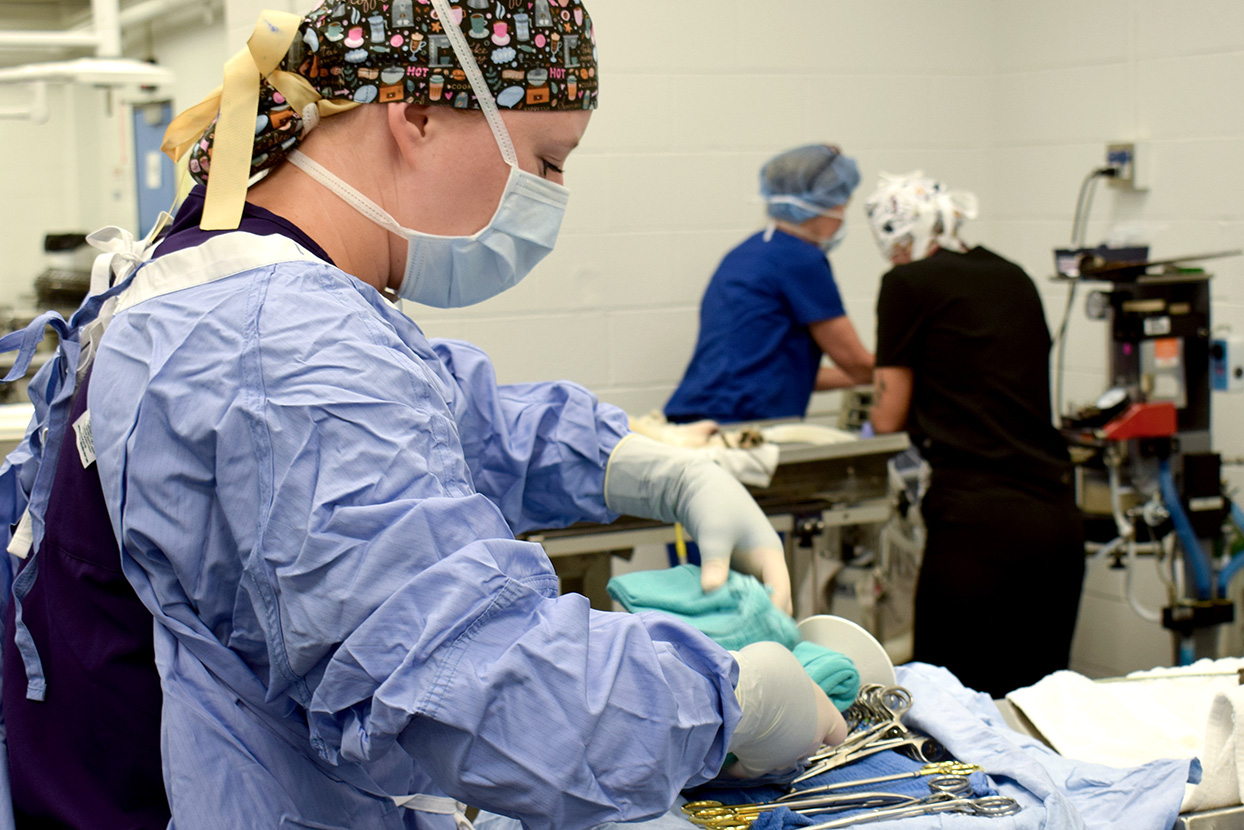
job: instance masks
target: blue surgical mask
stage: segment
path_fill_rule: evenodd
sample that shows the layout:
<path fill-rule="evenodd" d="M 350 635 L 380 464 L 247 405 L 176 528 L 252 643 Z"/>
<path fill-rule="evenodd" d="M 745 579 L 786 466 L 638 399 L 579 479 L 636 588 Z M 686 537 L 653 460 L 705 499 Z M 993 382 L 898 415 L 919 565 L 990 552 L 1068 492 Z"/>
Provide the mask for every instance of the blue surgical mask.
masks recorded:
<path fill-rule="evenodd" d="M 298 150 L 291 153 L 286 159 L 342 198 L 371 221 L 407 240 L 407 257 L 404 277 L 397 293 L 400 298 L 439 308 L 458 308 L 482 302 L 518 284 L 554 247 L 570 195 L 567 188 L 520 169 L 512 141 L 468 43 L 458 26 L 446 26 L 445 31 L 511 173 L 495 213 L 485 228 L 469 236 L 439 236 L 405 228 L 384 210 Z M 452 15 L 448 0 L 432 0 L 432 4 L 444 20 Z"/>
<path fill-rule="evenodd" d="M 554 247 L 569 196 L 568 189 L 512 165 L 504 193 L 490 222 L 481 230 L 469 236 L 439 236 L 405 228 L 380 207 L 301 152 L 293 151 L 286 159 L 324 185 L 373 222 L 408 241 L 405 274 L 397 294 L 400 298 L 439 308 L 458 308 L 484 302 L 519 283 Z"/>
<path fill-rule="evenodd" d="M 823 252 L 827 255 L 837 248 L 844 240 L 846 236 L 847 227 L 845 218 L 843 218 L 841 224 L 832 236 L 820 242 L 819 246 Z"/>
<path fill-rule="evenodd" d="M 405 275 L 398 292 L 401 298 L 440 308 L 458 308 L 482 302 L 514 286 L 554 249 L 569 197 L 569 189 L 513 166 L 496 212 L 486 227 L 474 235 L 462 237 L 442 237 L 401 229 L 409 241 Z"/>

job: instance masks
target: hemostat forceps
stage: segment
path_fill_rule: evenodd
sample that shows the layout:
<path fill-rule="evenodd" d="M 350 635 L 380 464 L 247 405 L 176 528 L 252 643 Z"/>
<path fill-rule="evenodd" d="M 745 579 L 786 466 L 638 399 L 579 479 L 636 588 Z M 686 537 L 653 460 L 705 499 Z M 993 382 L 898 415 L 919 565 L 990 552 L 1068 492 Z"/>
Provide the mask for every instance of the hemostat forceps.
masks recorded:
<path fill-rule="evenodd" d="M 828 747 L 811 757 L 816 761 L 823 753 L 844 750 L 868 741 L 877 735 L 896 727 L 905 731 L 900 718 L 909 711 L 912 702 L 910 693 L 902 687 L 886 687 L 875 683 L 862 688 L 855 701 L 846 711 L 844 715 L 851 727 L 851 732 L 843 743 L 837 747 Z"/>
<path fill-rule="evenodd" d="M 784 807 L 801 814 L 819 814 L 836 811 L 891 807 L 920 803 L 924 800 L 918 796 L 881 792 L 865 792 L 846 794 L 800 794 L 788 796 L 769 802 L 735 805 L 724 805 L 719 802 L 703 801 L 687 803 L 682 809 L 692 823 L 718 830 L 741 823 L 745 826 L 764 812 Z M 967 776 L 939 775 L 930 779 L 929 786 L 933 793 L 956 798 L 971 795 L 971 785 Z M 895 780 L 895 775 L 881 780 Z M 849 782 L 853 786 L 858 786 L 858 782 Z M 896 778 L 912 777 L 908 774 Z"/>
<path fill-rule="evenodd" d="M 930 781 L 930 788 L 936 790 L 943 788 L 934 786 L 934 782 L 942 778 L 958 778 L 968 776 L 972 773 L 982 771 L 981 766 L 953 761 L 946 761 L 937 763 L 931 763 L 915 771 L 867 779 L 840 782 L 799 790 L 792 787 L 791 792 L 777 799 L 776 802 L 854 787 L 867 786 L 925 776 L 935 776 Z"/>
<path fill-rule="evenodd" d="M 858 815 L 840 818 L 809 826 L 803 830 L 828 830 L 862 824 L 934 813 L 953 812 L 991 818 L 1009 816 L 1020 812 L 1020 806 L 1015 800 L 1004 796 L 986 796 L 978 798 L 965 798 L 947 794 L 936 794 L 925 799 L 908 804 L 882 808 Z"/>
<path fill-rule="evenodd" d="M 794 778 L 792 783 L 800 782 L 861 759 L 887 750 L 911 747 L 915 758 L 926 763 L 936 762 L 945 758 L 946 752 L 940 743 L 931 738 L 904 731 L 902 735 L 891 738 L 880 738 L 852 747 L 848 751 L 822 755 L 820 759 L 802 773 Z"/>
<path fill-rule="evenodd" d="M 782 803 L 766 802 L 752 804 L 708 806 L 713 802 L 698 803 L 694 802 L 683 807 L 684 812 L 694 807 L 687 815 L 688 820 L 695 825 L 720 830 L 727 826 L 741 825 L 747 827 L 763 813 L 785 807 L 796 813 L 817 814 L 846 810 L 865 809 L 900 806 L 917 802 L 919 798 L 892 793 L 873 792 L 850 794 L 824 795 L 799 801 Z"/>
<path fill-rule="evenodd" d="M 917 759 L 927 762 L 941 761 L 946 755 L 944 748 L 936 740 L 911 732 L 901 721 L 901 717 L 911 708 L 911 694 L 901 687 L 886 687 L 874 684 L 863 688 L 856 701 L 847 711 L 848 719 L 857 726 L 843 743 L 837 746 L 823 748 L 808 758 L 812 765 L 804 772 L 793 779 L 793 783 L 798 783 L 859 759 L 890 749 L 912 748 Z"/>

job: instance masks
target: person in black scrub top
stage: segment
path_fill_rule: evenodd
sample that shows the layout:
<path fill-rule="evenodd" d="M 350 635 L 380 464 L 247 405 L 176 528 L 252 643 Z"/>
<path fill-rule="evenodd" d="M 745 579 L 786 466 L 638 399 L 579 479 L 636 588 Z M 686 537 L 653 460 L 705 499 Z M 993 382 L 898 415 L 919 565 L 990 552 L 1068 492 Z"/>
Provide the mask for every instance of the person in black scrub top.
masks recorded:
<path fill-rule="evenodd" d="M 976 215 L 975 199 L 917 174 L 885 178 L 866 204 L 869 220 L 884 257 L 894 266 L 883 278 L 878 301 L 876 403 L 871 418 L 877 433 L 906 430 L 933 470 L 922 507 L 928 538 L 915 598 L 914 659 L 950 668 L 966 686 L 1000 697 L 1068 665 L 1084 574 L 1083 530 L 1074 497 L 1067 447 L 1051 423 L 1049 376 L 1050 338 L 1039 293 L 1023 269 L 985 247 L 967 247 L 957 236 L 962 221 Z"/>

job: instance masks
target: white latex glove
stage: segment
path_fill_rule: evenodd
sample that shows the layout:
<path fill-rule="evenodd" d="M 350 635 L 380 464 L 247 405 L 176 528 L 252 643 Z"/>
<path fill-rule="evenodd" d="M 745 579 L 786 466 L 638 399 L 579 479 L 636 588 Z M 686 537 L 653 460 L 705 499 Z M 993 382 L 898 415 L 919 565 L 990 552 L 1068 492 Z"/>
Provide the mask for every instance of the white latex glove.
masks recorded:
<path fill-rule="evenodd" d="M 845 739 L 847 732 L 845 720 L 821 689 L 806 672 L 793 653 L 779 643 L 759 642 L 732 653 L 739 665 L 739 678 L 735 693 L 742 710 L 742 715 L 728 749 L 737 756 L 738 762 L 725 770 L 726 774 L 742 778 L 755 778 L 769 772 L 786 770 L 824 744 L 837 745 Z"/>
<path fill-rule="evenodd" d="M 671 447 L 634 433 L 620 441 L 608 461 L 604 495 L 607 506 L 614 512 L 673 523 L 681 522 L 699 546 L 702 562 L 702 588 L 706 593 L 719 589 L 727 582 L 730 566 L 757 577 L 772 589 L 771 598 L 775 606 L 788 614 L 792 611 L 790 581 L 782 544 L 770 522 L 743 486 L 734 477 L 697 451 Z"/>

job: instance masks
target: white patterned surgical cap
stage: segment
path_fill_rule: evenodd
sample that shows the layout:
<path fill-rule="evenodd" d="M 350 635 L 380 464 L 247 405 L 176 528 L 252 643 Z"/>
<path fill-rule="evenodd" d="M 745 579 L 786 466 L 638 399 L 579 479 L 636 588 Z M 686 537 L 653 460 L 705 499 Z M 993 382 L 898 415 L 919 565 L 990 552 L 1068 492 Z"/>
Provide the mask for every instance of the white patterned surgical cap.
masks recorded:
<path fill-rule="evenodd" d="M 934 244 L 950 250 L 961 251 L 965 247 L 956 234 L 964 220 L 976 218 L 978 204 L 975 194 L 947 190 L 941 183 L 927 177 L 920 170 L 901 175 L 881 174 L 878 187 L 866 202 L 866 213 L 883 257 L 891 262 L 896 251 L 909 242 L 912 262 L 928 257 Z"/>

